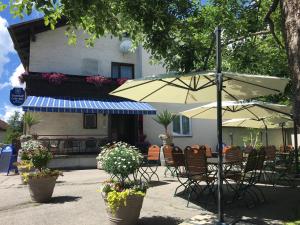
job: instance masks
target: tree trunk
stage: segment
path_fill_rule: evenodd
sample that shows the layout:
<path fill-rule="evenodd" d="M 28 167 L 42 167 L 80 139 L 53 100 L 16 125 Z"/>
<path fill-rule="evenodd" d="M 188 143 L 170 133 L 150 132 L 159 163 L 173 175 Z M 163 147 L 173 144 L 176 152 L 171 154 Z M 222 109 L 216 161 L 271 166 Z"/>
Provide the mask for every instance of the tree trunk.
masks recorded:
<path fill-rule="evenodd" d="M 299 165 L 297 136 L 300 119 L 300 0 L 280 0 L 280 7 L 281 7 L 283 35 L 284 35 L 285 45 L 288 57 L 288 61 L 293 87 L 293 105 L 294 121 L 297 125 L 294 125 L 294 130 L 295 140 L 294 138 L 295 146 L 295 170 L 298 177 L 299 175 Z"/>
<path fill-rule="evenodd" d="M 294 114 L 297 125 L 299 125 L 300 119 L 300 60 L 300 0 L 280 0 L 281 14 L 282 14 L 283 24 L 282 23 L 286 50 L 287 51 L 289 68 L 290 69 L 291 77 L 293 84 L 293 96 L 295 97 L 293 102 Z"/>

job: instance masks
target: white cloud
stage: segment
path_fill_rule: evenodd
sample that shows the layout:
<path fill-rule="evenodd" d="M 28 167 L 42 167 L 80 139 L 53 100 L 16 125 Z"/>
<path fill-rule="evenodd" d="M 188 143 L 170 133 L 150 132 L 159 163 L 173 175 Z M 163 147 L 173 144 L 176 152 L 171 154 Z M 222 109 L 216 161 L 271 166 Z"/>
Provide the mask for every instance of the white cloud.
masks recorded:
<path fill-rule="evenodd" d="M 23 114 L 22 108 L 20 107 L 9 105 L 5 105 L 4 108 L 4 113 L 2 114 L 0 114 L 0 118 L 5 121 L 9 121 L 8 120 L 14 113 L 16 111 L 21 112 L 19 113 Z"/>
<path fill-rule="evenodd" d="M 0 90 L 6 87 L 9 87 L 11 85 L 10 82 L 3 82 L 5 83 L 0 83 Z"/>
<path fill-rule="evenodd" d="M 7 20 L 0 16 L 0 78 L 4 72 L 4 65 L 8 63 L 9 63 L 10 60 L 7 54 L 15 52 L 11 38 L 7 29 L 8 25 L 8 24 Z"/>
<path fill-rule="evenodd" d="M 9 80 L 10 81 L 10 85 L 13 87 L 20 87 L 25 88 L 25 84 L 21 84 L 19 81 L 19 76 L 24 72 L 25 72 L 24 68 L 22 64 L 20 64 L 15 70 L 11 76 Z"/>

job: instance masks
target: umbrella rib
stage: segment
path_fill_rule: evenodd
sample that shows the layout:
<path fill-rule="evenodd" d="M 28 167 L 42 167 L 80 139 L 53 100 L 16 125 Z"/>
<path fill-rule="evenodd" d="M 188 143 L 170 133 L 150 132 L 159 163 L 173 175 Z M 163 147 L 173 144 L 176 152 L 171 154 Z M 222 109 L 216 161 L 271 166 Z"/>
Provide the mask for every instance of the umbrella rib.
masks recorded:
<path fill-rule="evenodd" d="M 213 108 L 209 108 L 207 109 L 206 109 L 203 111 L 195 114 L 190 117 L 192 118 L 196 116 L 206 112 L 212 109 Z"/>
<path fill-rule="evenodd" d="M 215 81 L 211 79 L 206 76 L 203 76 L 209 81 L 198 88 L 196 88 L 196 91 L 202 90 L 202 89 L 210 87 L 215 85 Z M 200 76 L 199 79 L 197 83 L 197 87 L 200 80 Z"/>
<path fill-rule="evenodd" d="M 243 83 L 249 84 L 255 86 L 263 88 L 270 90 L 275 91 L 280 93 L 280 90 L 279 90 L 272 88 L 257 84 L 252 83 L 247 81 L 243 81 L 235 78 L 230 77 L 226 77 L 229 79 L 225 81 L 229 81 L 232 80 L 237 81 Z"/>
<path fill-rule="evenodd" d="M 170 84 L 166 84 L 162 86 L 153 91 L 145 96 L 138 101 L 143 101 L 148 97 L 158 91 L 159 91 L 168 85 Z"/>
<path fill-rule="evenodd" d="M 187 92 L 185 99 L 185 105 L 187 102 L 187 100 L 190 89 L 188 89 Z M 190 83 L 190 87 L 193 79 L 195 81 L 193 78 L 195 77 L 191 77 Z"/>
<path fill-rule="evenodd" d="M 192 88 L 189 86 L 184 82 L 180 79 L 179 78 L 175 78 L 175 79 L 170 82 L 171 81 L 159 80 L 162 82 L 166 83 L 168 85 L 176 87 L 183 89 L 187 89 L 188 90 Z M 183 86 L 181 86 L 177 84 L 171 83 L 177 80 L 179 81 L 183 84 L 185 85 Z M 187 87 L 184 87 L 185 86 Z"/>
<path fill-rule="evenodd" d="M 282 114 L 286 115 L 290 117 L 293 117 L 293 114 L 286 113 L 275 109 L 270 108 L 266 106 L 260 105 L 262 104 L 257 104 L 255 103 L 254 105 L 268 110 L 276 112 Z"/>

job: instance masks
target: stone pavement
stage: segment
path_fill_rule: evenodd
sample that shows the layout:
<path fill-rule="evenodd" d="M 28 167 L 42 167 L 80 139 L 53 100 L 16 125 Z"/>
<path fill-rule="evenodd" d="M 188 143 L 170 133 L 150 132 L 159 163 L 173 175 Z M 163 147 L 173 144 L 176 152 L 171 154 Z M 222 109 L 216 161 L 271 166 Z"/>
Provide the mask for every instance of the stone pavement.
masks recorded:
<path fill-rule="evenodd" d="M 6 176 L 0 173 L 0 225 L 106 225 L 107 221 L 104 203 L 100 195 L 97 191 L 101 182 L 109 177 L 104 171 L 95 170 L 81 170 L 65 171 L 64 176 L 59 178 L 54 191 L 52 202 L 45 204 L 33 203 L 30 198 L 28 189 L 26 185 L 21 185 L 20 178 L 18 175 L 14 175 Z M 152 186 L 148 191 L 144 201 L 139 221 L 139 225 L 176 225 L 181 223 L 185 225 L 189 224 L 210 224 L 215 215 L 215 205 L 197 204 L 191 203 L 189 207 L 186 207 L 186 199 L 183 197 L 173 197 L 174 190 L 179 183 L 172 177 L 163 177 L 164 168 L 159 168 L 160 182 L 152 182 Z M 226 214 L 227 218 L 234 218 L 244 216 L 247 220 L 253 222 L 243 224 L 281 224 L 281 220 L 291 220 L 300 218 L 300 200 L 299 189 L 283 188 L 275 188 L 263 187 L 268 201 L 264 204 L 253 209 L 249 209 L 243 205 L 239 206 L 226 206 Z"/>

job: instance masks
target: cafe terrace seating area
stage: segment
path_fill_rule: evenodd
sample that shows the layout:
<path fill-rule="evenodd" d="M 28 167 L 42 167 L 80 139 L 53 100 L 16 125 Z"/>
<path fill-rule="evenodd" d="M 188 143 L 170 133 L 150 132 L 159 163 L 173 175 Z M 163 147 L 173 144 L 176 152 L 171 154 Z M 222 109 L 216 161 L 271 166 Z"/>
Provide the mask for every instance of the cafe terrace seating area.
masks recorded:
<path fill-rule="evenodd" d="M 262 187 L 267 186 L 275 187 L 284 186 L 295 188 L 298 182 L 294 179 L 295 166 L 294 158 L 294 149 L 289 146 L 277 150 L 274 146 L 260 147 L 258 150 L 251 147 L 242 148 L 238 146 L 226 146 L 223 150 L 223 169 L 225 200 L 225 204 L 241 203 L 247 207 L 252 208 L 258 205 L 264 204 L 268 200 L 265 195 Z M 187 208 L 190 202 L 201 202 L 210 205 L 216 204 L 217 200 L 217 174 L 218 158 L 210 146 L 206 145 L 193 144 L 182 149 L 176 146 L 166 145 L 160 151 L 160 147 L 154 145 L 149 147 L 148 154 L 144 154 L 144 160 L 139 170 L 134 174 L 135 179 L 145 180 L 151 183 L 151 181 L 159 181 L 163 178 L 158 176 L 157 170 L 160 164 L 161 154 L 164 156 L 164 177 L 171 176 L 176 178 L 178 182 L 177 186 L 173 191 L 175 197 L 185 197 Z"/>

